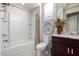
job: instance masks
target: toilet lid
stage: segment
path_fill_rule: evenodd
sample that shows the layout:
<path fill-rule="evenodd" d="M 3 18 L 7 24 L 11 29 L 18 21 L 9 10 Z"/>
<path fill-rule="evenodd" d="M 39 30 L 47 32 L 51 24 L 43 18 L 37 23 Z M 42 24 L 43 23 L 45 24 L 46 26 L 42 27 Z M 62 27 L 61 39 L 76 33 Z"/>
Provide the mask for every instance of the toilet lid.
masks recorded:
<path fill-rule="evenodd" d="M 37 45 L 37 48 L 41 48 L 46 47 L 47 44 L 43 43 L 41 43 Z"/>

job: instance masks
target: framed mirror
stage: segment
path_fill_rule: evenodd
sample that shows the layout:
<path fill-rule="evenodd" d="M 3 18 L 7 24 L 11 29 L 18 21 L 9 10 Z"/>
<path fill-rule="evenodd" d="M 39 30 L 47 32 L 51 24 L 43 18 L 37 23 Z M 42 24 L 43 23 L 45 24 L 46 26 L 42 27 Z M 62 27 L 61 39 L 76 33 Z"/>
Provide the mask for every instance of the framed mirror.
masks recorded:
<path fill-rule="evenodd" d="M 53 24 L 49 21 L 50 22 L 46 21 L 44 24 L 44 34 L 49 35 L 53 33 L 54 32 L 54 28 Z"/>

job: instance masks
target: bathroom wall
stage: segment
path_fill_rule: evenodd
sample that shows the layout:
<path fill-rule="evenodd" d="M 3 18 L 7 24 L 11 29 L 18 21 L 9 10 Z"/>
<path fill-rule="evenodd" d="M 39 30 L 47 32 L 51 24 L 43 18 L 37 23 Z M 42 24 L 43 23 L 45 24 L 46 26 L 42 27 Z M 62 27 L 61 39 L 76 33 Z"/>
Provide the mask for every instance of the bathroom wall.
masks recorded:
<path fill-rule="evenodd" d="M 12 6 L 9 6 L 8 10 L 10 15 L 10 43 L 14 43 L 22 41 L 28 41 L 29 40 L 28 37 L 28 27 L 29 13 L 27 9 L 26 11 Z"/>
<path fill-rule="evenodd" d="M 2 50 L 2 30 L 1 30 L 1 24 L 2 24 L 1 19 L 0 19 L 0 57 L 2 54 L 1 54 L 1 50 Z M 0 10 L 1 10 L 1 4 L 0 4 Z M 0 18 L 2 18 L 0 17 Z M 0 15 L 1 15 L 1 14 Z"/>
<path fill-rule="evenodd" d="M 66 12 L 66 14 L 74 13 L 79 11 L 79 3 L 70 3 L 72 4 L 68 4 Z"/>
<path fill-rule="evenodd" d="M 30 39 L 33 40 L 31 39 L 35 40 L 35 21 L 36 17 L 35 19 L 37 13 L 40 17 L 40 7 L 39 6 L 35 8 L 31 10 L 30 9 L 30 14 L 31 16 L 29 22 L 29 32 L 28 30 L 29 34 L 29 39 Z"/>

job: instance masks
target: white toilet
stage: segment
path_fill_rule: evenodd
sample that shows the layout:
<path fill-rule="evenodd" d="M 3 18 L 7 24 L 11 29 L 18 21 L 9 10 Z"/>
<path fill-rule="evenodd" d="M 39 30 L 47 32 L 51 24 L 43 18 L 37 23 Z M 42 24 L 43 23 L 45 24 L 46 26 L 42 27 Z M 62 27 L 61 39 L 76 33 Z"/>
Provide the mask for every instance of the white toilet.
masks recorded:
<path fill-rule="evenodd" d="M 39 43 L 36 47 L 37 51 L 37 56 L 45 56 L 49 55 L 49 47 L 50 49 L 49 45 L 50 41 L 50 36 L 48 35 L 44 35 L 43 38 L 43 42 Z"/>

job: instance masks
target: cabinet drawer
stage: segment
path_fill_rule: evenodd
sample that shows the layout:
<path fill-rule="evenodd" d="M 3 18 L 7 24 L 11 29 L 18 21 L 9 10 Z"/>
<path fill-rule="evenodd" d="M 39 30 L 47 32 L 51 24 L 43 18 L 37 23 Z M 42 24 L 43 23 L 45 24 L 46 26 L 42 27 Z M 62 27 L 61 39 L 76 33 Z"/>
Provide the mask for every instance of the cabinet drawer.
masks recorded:
<path fill-rule="evenodd" d="M 73 47 L 71 46 L 78 48 L 79 48 L 79 40 L 68 38 L 55 37 L 52 36 L 52 42 L 63 44 L 67 45 Z"/>

